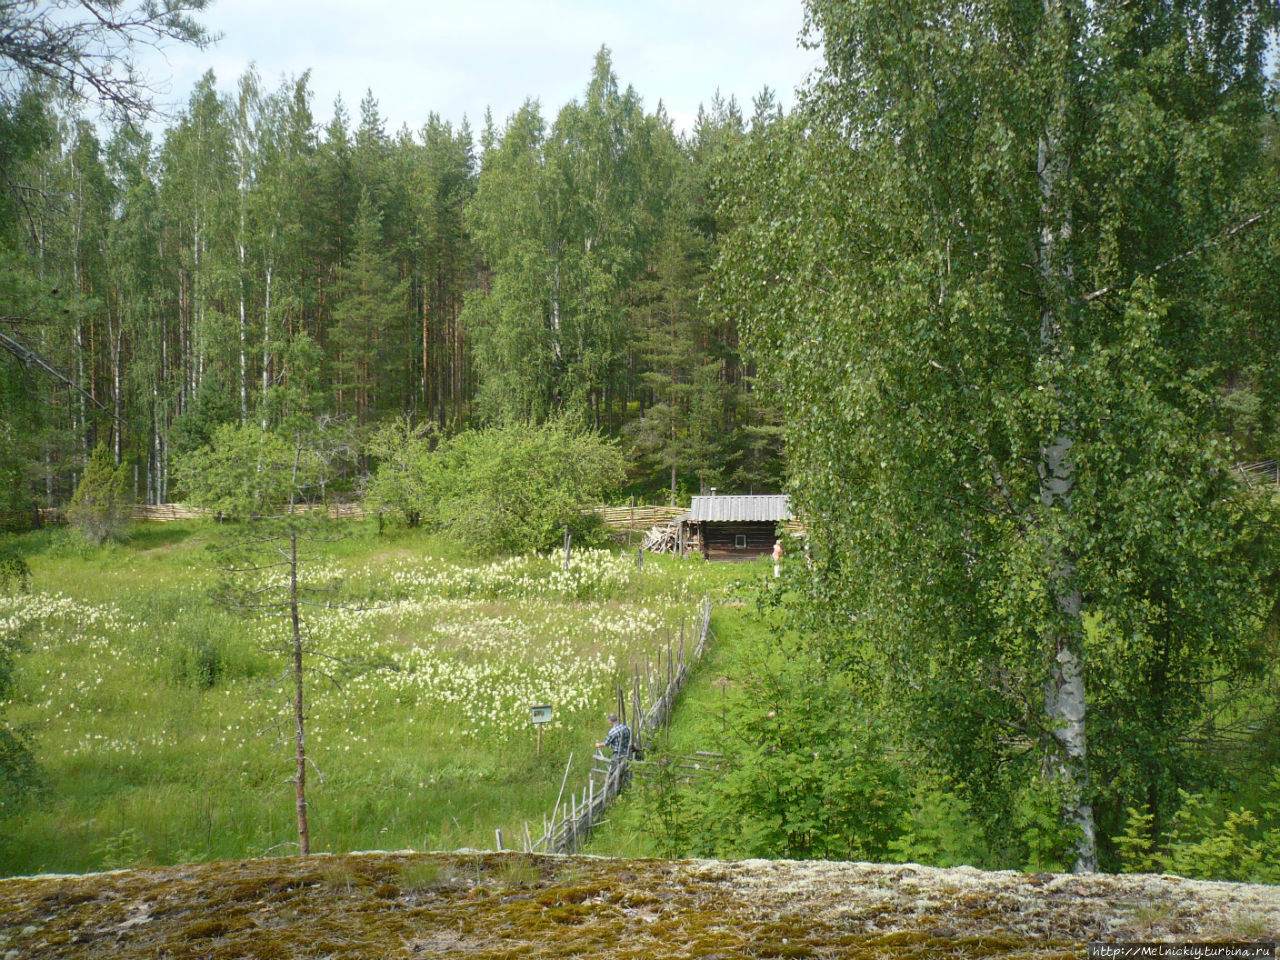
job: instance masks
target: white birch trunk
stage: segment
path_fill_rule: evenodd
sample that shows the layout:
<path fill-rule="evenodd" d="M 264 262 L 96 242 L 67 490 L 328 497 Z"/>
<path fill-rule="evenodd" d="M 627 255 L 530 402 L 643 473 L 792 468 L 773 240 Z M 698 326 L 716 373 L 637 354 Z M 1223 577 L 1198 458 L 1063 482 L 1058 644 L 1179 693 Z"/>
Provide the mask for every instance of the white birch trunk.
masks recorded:
<path fill-rule="evenodd" d="M 270 386 L 271 303 L 272 295 L 273 266 L 269 265 L 265 269 L 265 289 L 263 327 L 261 384 L 262 392 L 262 400 L 265 405 Z"/>
<path fill-rule="evenodd" d="M 1078 831 L 1073 871 L 1079 873 L 1097 870 L 1095 825 L 1088 797 L 1089 782 L 1086 725 L 1084 630 L 1074 547 L 1061 537 L 1061 528 L 1070 521 L 1077 472 L 1072 455 L 1074 426 L 1066 415 L 1059 433 L 1043 442 L 1038 467 L 1041 502 L 1049 515 L 1046 550 L 1050 594 L 1056 607 L 1044 640 L 1052 656 L 1044 697 L 1045 720 L 1053 735 L 1046 757 L 1046 774 L 1063 792 L 1063 821 Z M 1038 145 L 1037 171 L 1041 201 L 1039 264 L 1042 283 L 1041 352 L 1059 372 L 1070 361 L 1063 347 L 1061 311 L 1069 296 L 1074 273 L 1067 246 L 1072 232 L 1071 203 L 1066 187 L 1071 165 L 1069 152 L 1063 142 L 1068 122 L 1070 67 L 1059 66 L 1053 108 Z M 1058 33 L 1059 53 L 1069 64 L 1075 39 L 1059 0 L 1045 0 L 1045 29 Z M 1050 383 L 1048 388 L 1061 398 L 1061 384 Z"/>
<path fill-rule="evenodd" d="M 237 245 L 240 272 L 239 283 L 239 382 L 241 413 L 241 423 L 247 423 L 248 405 L 248 394 L 247 381 L 248 377 L 247 360 L 248 339 L 246 294 L 245 288 L 246 248 L 242 238 Z M 242 212 L 240 223 L 241 235 L 243 238 L 244 220 Z"/>
<path fill-rule="evenodd" d="M 111 345 L 112 374 L 113 384 L 113 406 L 114 422 L 113 426 L 114 446 L 114 458 L 117 465 L 121 464 L 122 454 L 121 405 L 122 401 L 121 376 L 121 365 L 123 326 L 123 322 L 119 319 Z M 135 475 L 135 500 L 136 498 L 136 473 Z"/>
<path fill-rule="evenodd" d="M 159 395 L 159 385 L 165 377 L 166 339 L 162 329 L 160 347 L 160 368 L 152 383 L 152 410 L 153 424 L 152 451 L 148 467 L 148 501 L 157 505 L 162 502 L 160 487 L 160 467 L 162 454 L 161 439 L 161 419 L 162 413 Z"/>
<path fill-rule="evenodd" d="M 192 328 L 190 332 L 189 355 L 187 362 L 187 386 L 186 391 L 189 397 L 194 400 L 198 382 L 197 370 L 199 349 L 198 345 L 200 329 L 202 325 L 203 293 L 201 279 L 201 225 L 198 214 L 194 226 L 193 249 L 192 295 Z"/>
<path fill-rule="evenodd" d="M 153 385 L 153 396 L 156 402 L 156 488 L 157 504 L 167 502 L 167 458 L 168 454 L 167 435 L 167 418 L 168 412 L 160 402 L 158 394 L 158 385 Z M 161 334 L 161 382 L 167 378 L 169 368 L 167 350 L 167 339 Z"/>
<path fill-rule="evenodd" d="M 560 303 L 560 266 L 557 261 L 552 280 L 553 284 L 551 304 L 552 348 L 554 358 L 559 362 L 562 358 Z"/>

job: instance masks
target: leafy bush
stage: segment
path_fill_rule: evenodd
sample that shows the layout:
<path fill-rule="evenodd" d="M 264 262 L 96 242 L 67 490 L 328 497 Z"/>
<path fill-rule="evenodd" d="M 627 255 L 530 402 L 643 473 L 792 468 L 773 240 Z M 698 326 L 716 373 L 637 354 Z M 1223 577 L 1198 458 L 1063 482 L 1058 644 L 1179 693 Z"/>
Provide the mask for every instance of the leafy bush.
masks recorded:
<path fill-rule="evenodd" d="M 416 425 L 406 416 L 382 425 L 371 437 L 365 451 L 379 462 L 378 469 L 370 480 L 365 496 L 367 505 L 375 510 L 388 509 L 403 516 L 410 526 L 418 527 L 429 495 L 425 485 L 427 473 L 426 462 L 437 440 L 434 424 L 425 421 Z"/>
<path fill-rule="evenodd" d="M 101 869 L 108 870 L 131 868 L 148 864 L 151 859 L 151 852 L 146 848 L 144 839 L 139 831 L 131 827 L 126 827 L 117 834 L 107 837 L 93 849 L 93 853 L 98 858 Z"/>
<path fill-rule="evenodd" d="M 40 773 L 29 739 L 25 731 L 12 729 L 0 721 L 0 808 L 25 798 L 38 786 Z"/>
<path fill-rule="evenodd" d="M 0 714 L 0 808 L 24 798 L 38 785 L 39 772 L 26 730 L 12 728 Z M 0 634 L 0 704 L 10 695 L 14 681 L 15 655 L 16 640 L 10 635 Z"/>
<path fill-rule="evenodd" d="M 218 516 L 245 520 L 279 511 L 289 504 L 291 496 L 302 490 L 320 486 L 324 478 L 324 469 L 317 450 L 299 444 L 279 432 L 261 429 L 257 424 L 230 423 L 216 428 L 211 442 L 178 459 L 175 468 L 185 497 L 193 504 L 203 507 Z"/>
<path fill-rule="evenodd" d="M 198 636 L 176 644 L 171 655 L 170 664 L 170 674 L 175 683 L 201 689 L 209 689 L 216 686 L 226 671 L 226 655 L 221 646 L 207 636 Z"/>
<path fill-rule="evenodd" d="M 777 640 L 747 681 L 747 695 L 730 710 L 726 725 L 729 732 L 721 750 L 734 758 L 732 766 L 714 780 L 700 784 L 684 799 L 655 795 L 648 819 L 661 827 L 672 844 L 688 839 L 688 855 L 886 860 L 901 832 L 910 798 L 905 773 L 889 753 L 885 732 L 874 718 L 859 710 L 850 684 L 841 675 L 823 675 L 812 662 Z"/>
<path fill-rule="evenodd" d="M 117 466 L 107 445 L 103 443 L 96 448 L 90 458 L 83 477 L 66 511 L 68 520 L 81 531 L 89 542 L 98 545 L 120 534 L 131 517 L 132 499 L 128 486 L 127 472 L 123 464 Z"/>
<path fill-rule="evenodd" d="M 24 593 L 30 589 L 31 573 L 29 566 L 22 557 L 14 556 L 0 556 L 0 593 L 5 594 L 13 592 Z"/>
<path fill-rule="evenodd" d="M 1181 803 L 1168 828 L 1157 836 L 1154 826 L 1154 816 L 1146 805 L 1130 809 L 1124 834 L 1113 839 L 1119 850 L 1123 872 L 1164 872 L 1193 878 L 1266 883 L 1280 882 L 1280 773 L 1278 769 L 1268 788 L 1269 801 L 1262 803 L 1260 814 L 1243 808 L 1229 809 L 1216 796 L 1179 791 Z"/>
<path fill-rule="evenodd" d="M 920 783 L 913 791 L 910 808 L 904 821 L 903 832 L 887 844 L 897 862 L 914 862 L 940 867 L 967 865 L 987 866 L 990 856 L 979 830 L 973 823 L 968 802 L 956 792 L 936 784 Z"/>
<path fill-rule="evenodd" d="M 559 421 L 540 425 L 516 424 L 460 433 L 431 447 L 432 435 L 401 422 L 380 430 L 369 450 L 382 460 L 370 489 L 374 502 L 394 508 L 414 524 L 420 516 L 479 555 L 513 554 L 552 549 L 560 543 L 566 526 L 577 544 L 588 545 L 601 542 L 600 520 L 582 509 L 598 502 L 625 480 L 625 462 L 617 444 Z"/>

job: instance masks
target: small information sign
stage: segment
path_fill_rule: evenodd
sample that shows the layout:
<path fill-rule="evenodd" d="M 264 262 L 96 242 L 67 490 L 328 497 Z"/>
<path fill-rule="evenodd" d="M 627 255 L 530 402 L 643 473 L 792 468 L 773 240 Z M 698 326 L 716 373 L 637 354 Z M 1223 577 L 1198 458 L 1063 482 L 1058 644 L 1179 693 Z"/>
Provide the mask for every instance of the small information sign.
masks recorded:
<path fill-rule="evenodd" d="M 531 708 L 531 719 L 534 724 L 544 724 L 552 721 L 553 707 L 550 705 L 538 705 Z"/>

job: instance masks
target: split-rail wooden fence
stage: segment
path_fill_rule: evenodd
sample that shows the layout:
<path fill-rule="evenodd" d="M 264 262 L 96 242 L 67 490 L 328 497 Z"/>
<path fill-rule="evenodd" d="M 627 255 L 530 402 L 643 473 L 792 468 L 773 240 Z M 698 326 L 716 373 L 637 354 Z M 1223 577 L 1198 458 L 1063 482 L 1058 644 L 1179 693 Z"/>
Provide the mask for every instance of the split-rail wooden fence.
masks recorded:
<path fill-rule="evenodd" d="M 600 505 L 588 508 L 583 512 L 596 512 L 607 526 L 625 529 L 639 529 L 670 522 L 688 511 L 683 508 L 658 505 L 632 505 L 615 506 Z M 167 504 L 135 504 L 132 509 L 132 519 L 136 521 L 163 522 L 198 519 L 209 515 L 208 511 L 182 504 L 171 503 Z M 335 519 L 364 519 L 376 515 L 377 511 L 366 508 L 361 502 L 329 505 L 330 516 Z M 63 514 L 59 508 L 40 508 L 41 522 L 46 524 L 63 522 Z M 299 506 L 298 510 L 319 509 Z"/>
<path fill-rule="evenodd" d="M 647 749 L 669 723 L 676 698 L 705 652 L 710 636 L 711 602 L 704 598 L 695 620 L 693 634 L 696 639 L 691 652 L 687 654 L 683 622 L 679 636 L 668 636 L 665 650 L 646 660 L 642 676 L 639 664 L 634 668 L 630 692 L 618 687 L 616 711 L 623 720 L 631 717 L 633 748 Z M 548 816 L 544 816 L 541 834 L 535 839 L 526 823 L 522 837 L 524 851 L 532 852 L 567 853 L 576 852 L 635 773 L 642 772 L 647 762 L 628 756 L 610 758 L 596 752 L 586 786 L 564 797 L 572 755 L 554 808 Z M 708 767 L 718 766 L 719 758 L 709 754 L 704 757 Z"/>

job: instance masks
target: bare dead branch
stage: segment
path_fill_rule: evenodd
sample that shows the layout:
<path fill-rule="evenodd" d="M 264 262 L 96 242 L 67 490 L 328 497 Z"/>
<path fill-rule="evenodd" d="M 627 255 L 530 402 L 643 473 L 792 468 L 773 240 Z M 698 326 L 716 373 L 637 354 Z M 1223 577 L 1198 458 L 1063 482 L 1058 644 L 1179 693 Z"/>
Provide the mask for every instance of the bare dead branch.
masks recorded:
<path fill-rule="evenodd" d="M 1276 208 L 1275 204 L 1238 223 L 1214 237 L 1174 256 L 1158 264 L 1150 270 L 1148 276 L 1153 277 L 1169 267 L 1193 257 L 1223 243 L 1267 218 Z M 1104 296 L 1114 291 L 1116 286 L 1110 285 L 1084 295 L 1082 299 L 1087 303 Z"/>

